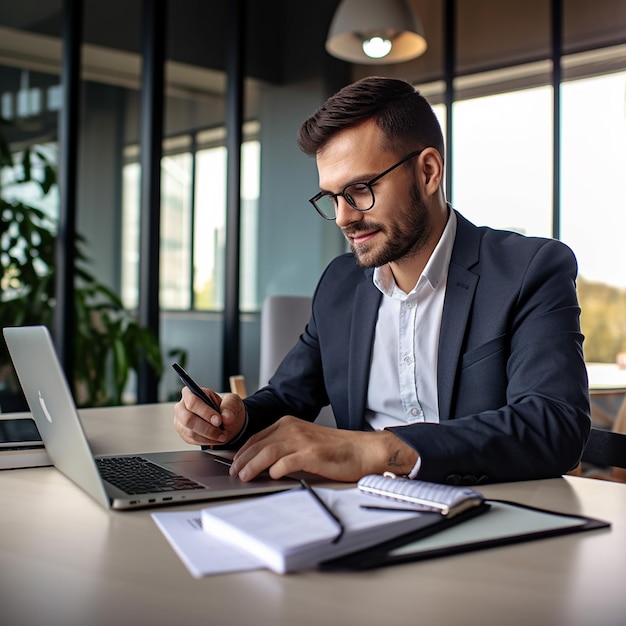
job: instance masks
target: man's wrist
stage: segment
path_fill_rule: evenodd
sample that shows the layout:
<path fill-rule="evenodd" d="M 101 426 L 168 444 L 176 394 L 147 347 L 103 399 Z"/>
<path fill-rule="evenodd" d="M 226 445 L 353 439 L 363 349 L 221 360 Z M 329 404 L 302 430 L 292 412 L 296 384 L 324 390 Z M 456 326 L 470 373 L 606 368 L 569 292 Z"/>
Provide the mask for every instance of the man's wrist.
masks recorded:
<path fill-rule="evenodd" d="M 384 457 L 382 460 L 383 466 L 380 473 L 386 471 L 412 478 L 416 476 L 421 464 L 419 454 L 401 439 L 394 434 L 392 429 L 385 429 L 379 433 L 384 437 Z"/>
<path fill-rule="evenodd" d="M 211 450 L 228 450 L 233 449 L 234 444 L 236 444 L 239 440 L 243 439 L 249 423 L 249 418 L 246 410 L 245 416 L 244 423 L 241 429 L 237 435 L 233 438 L 222 444 L 204 445 L 200 447 L 204 450 L 208 449 Z"/>

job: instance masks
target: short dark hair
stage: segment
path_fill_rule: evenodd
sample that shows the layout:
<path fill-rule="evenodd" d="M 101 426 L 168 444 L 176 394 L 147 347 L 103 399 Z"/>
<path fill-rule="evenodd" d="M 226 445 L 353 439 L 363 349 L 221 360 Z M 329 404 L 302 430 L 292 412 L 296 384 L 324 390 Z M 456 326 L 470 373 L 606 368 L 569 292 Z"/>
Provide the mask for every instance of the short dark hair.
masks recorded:
<path fill-rule="evenodd" d="M 297 140 L 300 148 L 306 155 L 315 156 L 336 133 L 364 122 L 370 119 L 374 119 L 385 135 L 385 146 L 399 154 L 422 148 L 435 147 L 444 159 L 444 144 L 441 128 L 432 108 L 426 99 L 408 82 L 396 79 L 379 77 L 367 77 L 343 88 L 331 97 L 308 119 L 300 127 Z"/>

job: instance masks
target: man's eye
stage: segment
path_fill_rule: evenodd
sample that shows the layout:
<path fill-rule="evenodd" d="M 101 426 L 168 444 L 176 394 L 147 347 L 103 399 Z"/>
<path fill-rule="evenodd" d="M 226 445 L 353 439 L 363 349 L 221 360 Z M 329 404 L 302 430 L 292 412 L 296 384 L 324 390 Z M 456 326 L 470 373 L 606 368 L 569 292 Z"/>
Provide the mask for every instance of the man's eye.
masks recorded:
<path fill-rule="evenodd" d="M 356 195 L 360 194 L 369 193 L 369 189 L 367 184 L 363 183 L 358 183 L 350 186 L 346 191 L 352 195 Z"/>

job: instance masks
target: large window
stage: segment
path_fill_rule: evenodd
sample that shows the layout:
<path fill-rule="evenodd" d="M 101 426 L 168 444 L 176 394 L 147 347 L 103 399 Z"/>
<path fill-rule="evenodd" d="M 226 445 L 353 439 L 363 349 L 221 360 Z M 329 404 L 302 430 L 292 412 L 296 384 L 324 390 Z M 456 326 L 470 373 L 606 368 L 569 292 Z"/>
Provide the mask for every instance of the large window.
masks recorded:
<path fill-rule="evenodd" d="M 581 323 L 585 337 L 585 356 L 587 360 L 614 363 L 618 354 L 626 351 L 626 186 L 623 181 L 626 170 L 626 71 L 565 82 L 562 88 L 561 238 L 576 252 L 580 268 L 578 288 L 582 311 Z"/>
<path fill-rule="evenodd" d="M 552 220 L 552 93 L 551 87 L 541 87 L 458 101 L 453 106 L 453 177 L 452 196 L 454 204 L 462 213 L 476 224 L 512 230 L 525 234 L 539 236 L 550 236 Z"/>
<path fill-rule="evenodd" d="M 224 268 L 226 213 L 226 178 L 227 152 L 224 146 L 224 130 L 219 128 L 168 139 L 164 145 L 164 155 L 161 162 L 161 208 L 160 307 L 172 311 L 191 310 L 220 311 L 224 303 Z M 258 306 L 256 291 L 256 230 L 258 209 L 260 144 L 257 139 L 247 138 L 242 147 L 241 226 L 243 279 L 241 286 L 241 309 L 254 311 Z M 125 306 L 135 308 L 138 301 L 139 242 L 139 200 L 140 168 L 137 162 L 137 147 L 127 147 L 123 174 L 122 247 L 122 293 Z M 246 126 L 248 138 L 256 131 L 256 123 Z"/>
<path fill-rule="evenodd" d="M 558 214 L 560 233 L 553 233 L 553 194 L 554 167 L 553 90 L 546 82 L 549 73 L 533 72 L 533 66 L 511 68 L 511 76 L 520 75 L 530 84 L 499 93 L 506 70 L 498 70 L 499 81 L 489 81 L 489 73 L 466 76 L 458 82 L 472 85 L 471 96 L 460 95 L 453 105 L 452 167 L 452 201 L 455 207 L 476 224 L 512 230 L 534 236 L 557 236 L 574 250 L 579 266 L 578 286 L 585 355 L 587 362 L 616 363 L 619 354 L 626 352 L 626 247 L 623 242 L 626 225 L 626 187 L 623 182 L 626 165 L 626 75 L 622 46 L 596 53 L 576 54 L 562 60 L 568 74 L 561 84 L 560 155 Z"/>

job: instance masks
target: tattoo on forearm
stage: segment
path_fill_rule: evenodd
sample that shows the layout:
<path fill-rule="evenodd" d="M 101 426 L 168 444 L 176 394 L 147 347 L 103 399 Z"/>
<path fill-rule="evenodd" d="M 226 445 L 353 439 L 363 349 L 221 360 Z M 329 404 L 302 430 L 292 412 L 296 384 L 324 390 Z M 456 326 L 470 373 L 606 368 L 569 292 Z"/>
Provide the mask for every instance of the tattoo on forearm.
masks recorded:
<path fill-rule="evenodd" d="M 397 450 L 391 456 L 388 461 L 388 466 L 391 467 L 396 467 L 400 466 L 400 462 L 398 460 L 399 454 L 400 456 L 400 452 L 401 451 Z"/>

